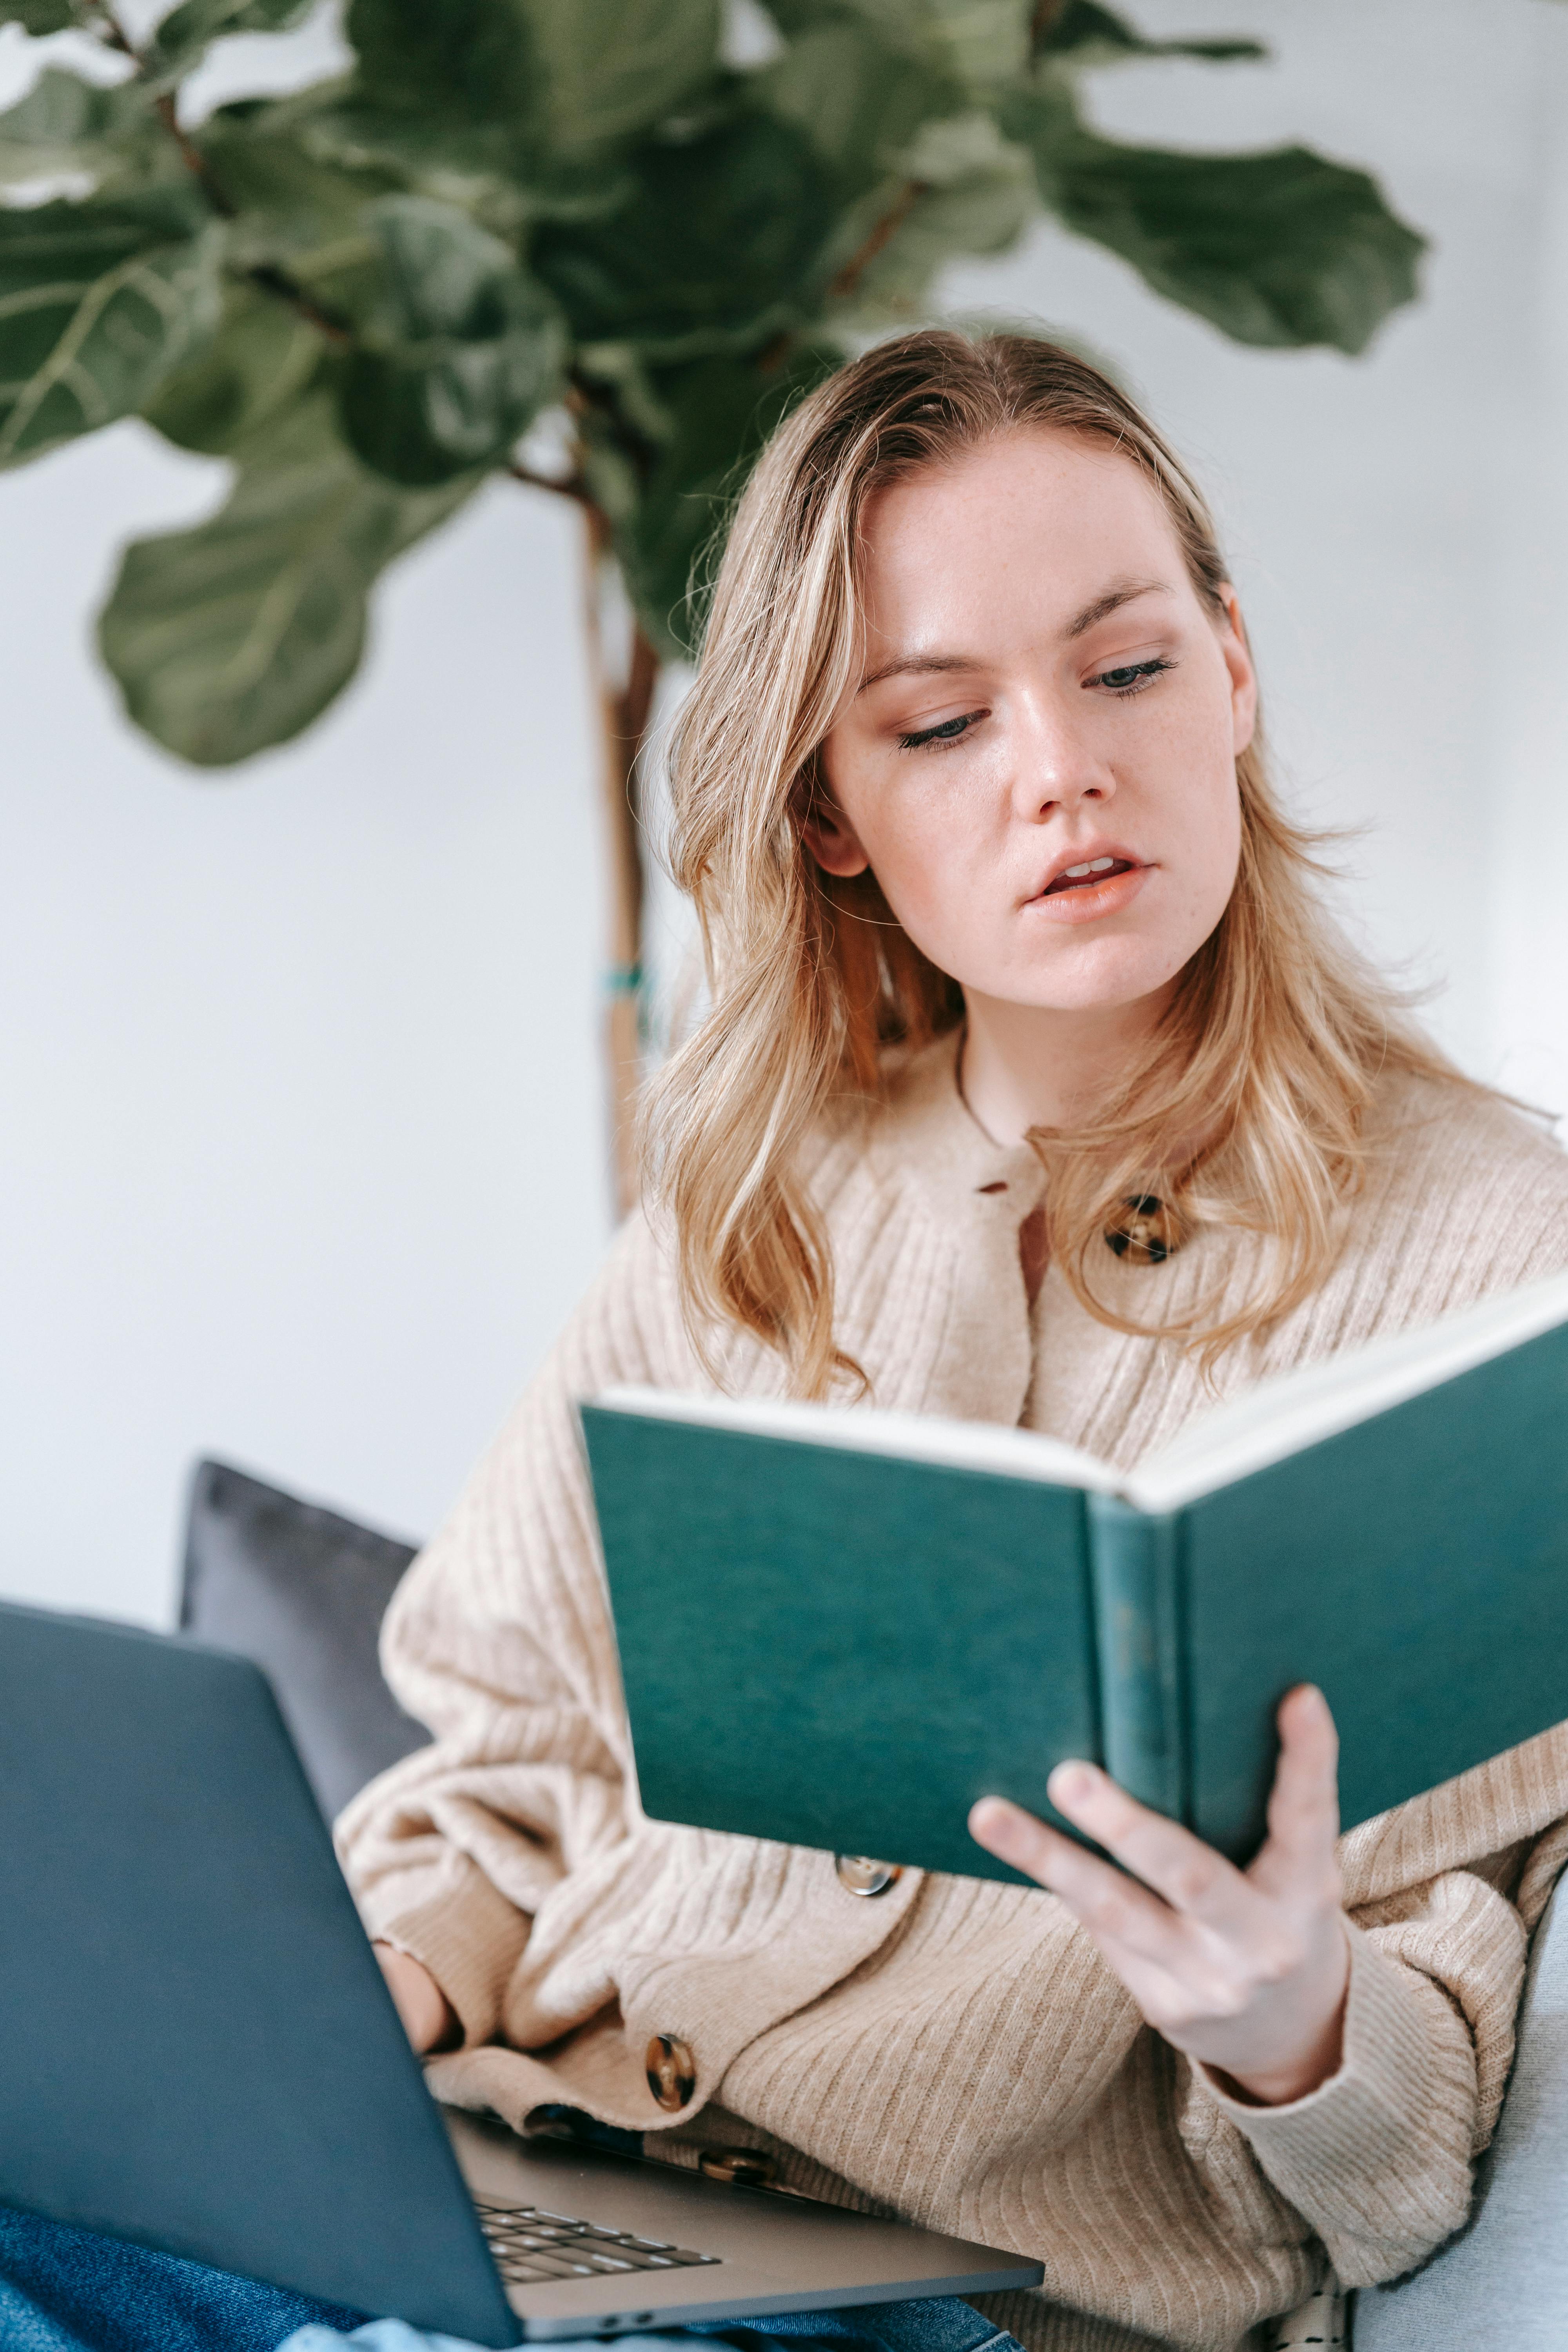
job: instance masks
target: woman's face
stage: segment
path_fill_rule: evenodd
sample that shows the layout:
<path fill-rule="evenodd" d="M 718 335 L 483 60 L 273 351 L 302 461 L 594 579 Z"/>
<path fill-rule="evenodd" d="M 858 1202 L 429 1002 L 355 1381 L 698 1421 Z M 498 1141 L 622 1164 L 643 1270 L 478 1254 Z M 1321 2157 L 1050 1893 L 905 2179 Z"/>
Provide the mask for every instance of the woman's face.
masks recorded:
<path fill-rule="evenodd" d="M 832 805 L 816 807 L 805 827 L 806 844 L 825 870 L 843 877 L 871 867 L 897 919 L 930 960 L 973 994 L 1060 1011 L 1131 1005 L 1163 992 L 1216 926 L 1234 886 L 1240 845 L 1235 761 L 1252 736 L 1257 687 L 1233 593 L 1218 616 L 1197 597 L 1161 500 L 1135 464 L 1100 442 L 1027 428 L 877 496 L 865 521 L 864 643 L 858 686 L 839 709 L 822 754 Z"/>

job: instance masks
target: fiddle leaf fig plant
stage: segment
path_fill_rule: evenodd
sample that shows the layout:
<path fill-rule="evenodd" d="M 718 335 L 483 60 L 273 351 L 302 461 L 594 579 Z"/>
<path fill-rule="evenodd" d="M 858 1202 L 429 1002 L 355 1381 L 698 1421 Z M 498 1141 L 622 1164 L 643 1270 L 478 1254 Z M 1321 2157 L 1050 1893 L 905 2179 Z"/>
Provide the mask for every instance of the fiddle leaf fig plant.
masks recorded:
<path fill-rule="evenodd" d="M 134 722 L 187 762 L 222 769 L 299 734 L 332 701 L 358 667 L 377 577 L 497 474 L 578 502 L 595 562 L 618 571 L 637 620 L 627 675 L 605 689 L 605 772 L 616 865 L 615 964 L 632 1022 L 617 1051 L 635 1059 L 638 883 L 634 765 L 660 663 L 691 648 L 693 565 L 769 429 L 792 401 L 868 336 L 934 315 L 949 263 L 1007 250 L 1042 213 L 1120 256 L 1158 292 L 1243 343 L 1359 352 L 1415 289 L 1422 238 L 1395 216 L 1367 173 L 1297 146 L 1231 155 L 1130 144 L 1100 134 L 1084 111 L 1085 74 L 1130 59 L 1258 60 L 1249 40 L 1157 40 L 1099 0 L 349 0 L 343 23 L 353 67 L 295 95 L 228 103 L 198 119 L 186 87 L 216 40 L 289 31 L 311 0 L 184 0 L 134 35 L 110 0 L 0 0 L 0 19 L 33 39 L 78 35 L 0 121 L 0 464 L 15 466 L 133 414 L 177 446 L 231 461 L 230 493 L 208 520 L 127 548 L 102 615 L 99 644 Z"/>

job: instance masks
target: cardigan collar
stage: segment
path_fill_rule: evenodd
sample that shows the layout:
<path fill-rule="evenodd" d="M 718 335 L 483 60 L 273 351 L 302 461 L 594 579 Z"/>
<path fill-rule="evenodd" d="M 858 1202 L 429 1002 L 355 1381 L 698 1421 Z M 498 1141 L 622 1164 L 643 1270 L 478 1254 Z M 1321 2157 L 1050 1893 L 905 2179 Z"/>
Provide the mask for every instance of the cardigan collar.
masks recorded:
<path fill-rule="evenodd" d="M 864 1357 L 877 1401 L 926 1412 L 1017 1426 L 1026 1407 L 1034 1362 L 1030 1307 L 1020 1261 L 1019 1225 L 1044 1197 L 1045 1170 L 1028 1144 L 999 1145 L 984 1131 L 964 1103 L 958 1085 L 959 1033 L 952 1033 L 912 1056 L 892 1073 L 886 1097 L 871 1114 L 864 1148 L 879 1182 L 901 1196 L 930 1237 L 930 1250 L 916 1255 L 929 1274 L 906 1293 L 891 1354 L 872 1338 Z"/>
<path fill-rule="evenodd" d="M 940 1037 L 895 1069 L 868 1144 L 881 1169 L 919 1194 L 942 1223 L 963 1224 L 974 1217 L 979 1201 L 997 1204 L 984 1213 L 987 1222 L 1006 1223 L 1016 1235 L 1017 1225 L 1043 1200 L 1045 1182 L 1043 1165 L 1028 1142 L 1003 1146 L 987 1134 L 964 1102 L 958 1076 L 963 1031 L 960 1027 Z"/>

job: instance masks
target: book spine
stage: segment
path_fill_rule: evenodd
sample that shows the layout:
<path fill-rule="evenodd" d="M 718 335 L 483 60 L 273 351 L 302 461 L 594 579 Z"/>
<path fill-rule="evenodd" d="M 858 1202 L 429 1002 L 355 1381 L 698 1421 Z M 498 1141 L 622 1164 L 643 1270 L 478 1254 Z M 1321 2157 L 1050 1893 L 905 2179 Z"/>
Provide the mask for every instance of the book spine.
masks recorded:
<path fill-rule="evenodd" d="M 1105 1762 L 1112 1778 L 1138 1801 L 1180 1821 L 1188 1818 L 1187 1766 L 1180 1618 L 1180 1517 L 1147 1514 L 1114 1496 L 1092 1495 L 1088 1498 Z"/>

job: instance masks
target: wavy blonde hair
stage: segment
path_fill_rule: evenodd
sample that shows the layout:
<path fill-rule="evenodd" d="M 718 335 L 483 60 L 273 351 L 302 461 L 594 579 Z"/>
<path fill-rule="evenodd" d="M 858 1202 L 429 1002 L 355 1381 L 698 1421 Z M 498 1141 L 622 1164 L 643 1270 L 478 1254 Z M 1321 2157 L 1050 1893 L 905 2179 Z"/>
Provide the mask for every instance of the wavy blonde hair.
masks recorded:
<path fill-rule="evenodd" d="M 643 1126 L 652 1187 L 675 1221 L 685 1315 L 702 1360 L 716 1368 L 715 1330 L 737 1325 L 784 1355 L 795 1393 L 818 1397 L 858 1369 L 836 1344 L 830 1242 L 799 1166 L 801 1148 L 835 1097 L 879 1095 L 894 1049 L 914 1049 L 963 1021 L 963 993 L 902 931 L 872 876 L 832 881 L 804 848 L 800 822 L 822 787 L 818 752 L 860 659 L 858 580 L 867 502 L 882 489 L 1017 429 L 1048 429 L 1109 444 L 1139 467 L 1162 499 L 1200 599 L 1217 615 L 1227 574 L 1206 504 L 1179 461 L 1124 393 L 1082 358 L 1040 339 L 924 331 L 880 344 L 820 385 L 775 432 L 737 504 L 711 594 L 695 685 L 671 737 L 672 870 L 700 915 L 710 991 L 708 1013 L 651 1085 Z M 1341 1207 L 1362 1176 L 1363 1118 L 1378 1074 L 1393 1070 L 1468 1085 L 1408 1022 L 1403 1001 L 1348 946 L 1316 896 L 1323 837 L 1296 827 L 1280 808 L 1257 740 L 1237 761 L 1242 843 L 1236 887 L 1217 928 L 1189 962 L 1150 1043 L 1089 1125 L 1030 1137 L 1047 1169 L 1047 1244 L 1085 1308 L 1118 1329 L 1158 1331 L 1214 1356 L 1246 1333 L 1265 1330 L 1322 1282 L 1341 1245 Z M 1154 1192 L 1184 1225 L 1222 1222 L 1273 1239 L 1241 1304 L 1201 1300 L 1185 1317 L 1149 1328 L 1121 1317 L 1093 1294 L 1089 1270 L 1124 1203 Z"/>

